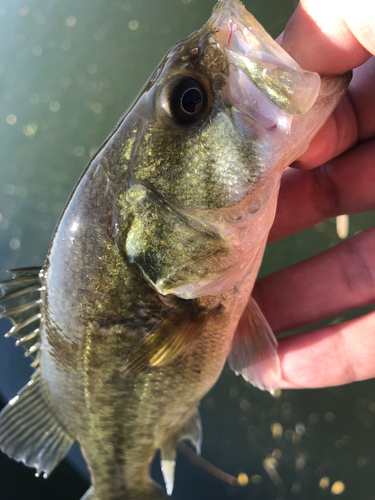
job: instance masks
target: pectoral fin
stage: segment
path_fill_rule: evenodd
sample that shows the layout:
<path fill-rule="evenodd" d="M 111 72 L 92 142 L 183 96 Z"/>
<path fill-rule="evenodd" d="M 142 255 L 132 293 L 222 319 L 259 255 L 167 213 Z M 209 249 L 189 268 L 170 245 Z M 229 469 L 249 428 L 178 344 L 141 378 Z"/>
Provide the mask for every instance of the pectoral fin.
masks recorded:
<path fill-rule="evenodd" d="M 184 353 L 188 344 L 198 337 L 205 326 L 216 311 L 216 309 L 202 312 L 192 309 L 194 308 L 183 305 L 174 310 L 164 319 L 134 348 L 122 369 L 122 375 L 141 373 L 151 367 L 161 367 L 172 362 L 178 357 Z"/>
<path fill-rule="evenodd" d="M 41 472 L 46 478 L 65 456 L 71 447 L 73 440 L 67 433 L 50 408 L 44 397 L 42 387 L 38 376 L 35 376 L 3 410 L 0 415 L 0 449 L 12 458 L 36 469 L 38 476 Z"/>
<path fill-rule="evenodd" d="M 196 408 L 193 413 L 179 430 L 169 438 L 168 442 L 161 448 L 161 467 L 166 487 L 167 494 L 171 495 L 173 490 L 174 484 L 175 463 L 176 453 L 176 446 L 179 440 L 185 439 L 189 439 L 195 448 L 197 453 L 200 454 L 202 438 L 202 427 L 198 409 Z"/>
<path fill-rule="evenodd" d="M 228 357 L 228 362 L 230 366 L 236 374 L 241 374 L 244 379 L 260 389 L 267 390 L 272 393 L 278 386 L 280 378 L 280 369 L 279 360 L 277 354 L 277 341 L 267 321 L 253 298 L 251 297 L 238 324 L 234 337 L 231 351 Z"/>

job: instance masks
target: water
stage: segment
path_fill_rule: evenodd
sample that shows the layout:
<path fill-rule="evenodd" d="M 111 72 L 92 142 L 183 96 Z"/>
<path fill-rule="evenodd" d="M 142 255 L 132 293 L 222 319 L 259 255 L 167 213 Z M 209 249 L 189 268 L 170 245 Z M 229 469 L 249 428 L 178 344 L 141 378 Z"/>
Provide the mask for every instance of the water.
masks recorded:
<path fill-rule="evenodd" d="M 214 0 L 131 0 L 127 1 L 75 0 L 24 1 L 4 0 L 0 4 L 0 132 L 1 136 L 0 189 L 0 277 L 5 279 L 7 268 L 42 265 L 54 227 L 70 193 L 89 159 L 128 106 L 164 54 L 173 44 L 201 26 L 208 19 Z M 174 498 L 180 500 L 191 498 L 210 500 L 232 499 L 275 500 L 332 498 L 331 485 L 340 480 L 346 486 L 339 498 L 375 500 L 375 383 L 371 381 L 325 390 L 285 391 L 276 399 L 247 385 L 226 368 L 218 383 L 202 402 L 202 415 L 204 430 L 203 457 L 234 476 L 243 471 L 250 479 L 249 486 L 233 487 L 214 478 L 181 455 L 178 460 Z M 85 481 L 64 465 L 59 467 L 48 481 L 34 480 L 32 471 L 12 464 L 3 458 L 4 465 L 0 469 L 0 497 L 5 500 L 28 498 L 79 499 L 86 487 Z M 261 271 L 264 275 L 306 258 L 339 242 L 333 220 L 268 247 Z M 12 341 L 0 338 L 0 387 L 5 399 L 11 398 L 27 381 L 30 371 L 22 350 L 14 347 Z M 244 3 L 274 37 L 281 32 L 293 9 L 293 0 L 255 0 Z M 351 216 L 349 236 L 370 226 L 374 219 L 374 213 Z M 72 458 L 75 468 L 85 474 L 76 449 Z M 359 311 L 328 320 L 325 324 L 351 317 Z M 5 334 L 8 324 L 3 319 L 0 328 Z M 154 475 L 161 482 L 160 472 L 155 464 Z M 25 483 L 25 493 L 20 487 L 20 477 Z"/>

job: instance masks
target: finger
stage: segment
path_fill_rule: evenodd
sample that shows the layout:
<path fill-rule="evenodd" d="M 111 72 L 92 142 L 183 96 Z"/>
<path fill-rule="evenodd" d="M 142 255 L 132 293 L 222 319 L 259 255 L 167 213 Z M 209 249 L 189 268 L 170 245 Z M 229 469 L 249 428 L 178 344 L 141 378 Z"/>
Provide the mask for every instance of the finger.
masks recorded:
<path fill-rule="evenodd" d="M 375 57 L 373 57 L 359 68 L 354 71 L 353 78 L 348 91 L 324 126 L 313 139 L 307 151 L 292 165 L 301 168 L 313 168 L 337 156 L 359 142 L 363 142 L 375 136 L 375 117 L 374 113 L 375 105 L 375 93 L 373 90 L 375 86 Z"/>
<path fill-rule="evenodd" d="M 286 27 L 281 46 L 305 69 L 327 75 L 341 74 L 362 64 L 375 52 L 375 13 L 372 3 L 367 0 L 358 0 L 354 3 L 347 0 L 301 0 Z"/>
<path fill-rule="evenodd" d="M 320 167 L 307 171 L 288 169 L 283 173 L 275 220 L 269 236 L 269 241 L 275 241 L 305 229 L 333 216 L 361 212 L 375 209 L 375 139 L 356 147 Z"/>
<path fill-rule="evenodd" d="M 375 303 L 375 228 L 372 228 L 320 254 L 257 281 L 253 293 L 254 297 L 275 333 L 283 332 L 337 315 L 345 311 Z"/>
<path fill-rule="evenodd" d="M 314 168 L 326 162 L 339 155 L 357 143 L 359 134 L 357 116 L 352 101 L 349 96 L 349 89 L 328 119 L 312 140 L 306 152 L 301 155 L 291 166 L 296 168 L 309 169 Z"/>
<path fill-rule="evenodd" d="M 375 377 L 375 311 L 351 321 L 283 339 L 280 339 L 278 353 L 281 365 L 281 388 L 315 388 L 340 385 Z"/>
<path fill-rule="evenodd" d="M 369 0 L 358 0 L 355 5 L 347 0 L 301 0 L 285 30 L 281 44 L 303 68 L 325 75 L 343 73 L 365 63 L 375 52 L 375 10 Z M 375 83 L 374 59 L 370 64 L 356 72 L 348 93 L 313 141 L 307 152 L 303 154 L 295 166 L 311 168 L 321 164 L 338 155 L 359 141 L 368 139 L 370 131 L 374 135 L 375 122 L 373 114 L 375 96 L 372 90 Z"/>

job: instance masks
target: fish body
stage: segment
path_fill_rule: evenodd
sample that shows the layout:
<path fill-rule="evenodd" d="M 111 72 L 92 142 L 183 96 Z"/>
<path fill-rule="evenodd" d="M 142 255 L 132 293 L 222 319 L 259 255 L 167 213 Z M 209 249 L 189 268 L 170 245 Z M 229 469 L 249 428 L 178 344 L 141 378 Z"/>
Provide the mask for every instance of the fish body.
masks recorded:
<path fill-rule="evenodd" d="M 10 332 L 34 359 L 35 374 L 32 380 L 0 414 L 0 446 L 6 453 L 48 475 L 77 440 L 90 471 L 92 486 L 83 499 L 112 500 L 165 498 L 165 493 L 149 479 L 149 466 L 157 449 L 161 450 L 162 469 L 169 495 L 173 488 L 175 450 L 178 439 L 189 438 L 199 453 L 202 437 L 198 408 L 199 401 L 218 379 L 227 357 L 233 370 L 262 389 L 277 388 L 279 373 L 275 338 L 255 303 L 249 299 L 274 216 L 280 179 L 284 167 L 300 155 L 335 106 L 349 83 L 349 75 L 323 79 L 300 68 L 267 34 L 238 0 L 219 0 L 207 24 L 170 50 L 133 104 L 84 171 L 57 225 L 43 269 L 14 270 L 14 278 L 2 284 L 4 313 L 15 325 Z"/>

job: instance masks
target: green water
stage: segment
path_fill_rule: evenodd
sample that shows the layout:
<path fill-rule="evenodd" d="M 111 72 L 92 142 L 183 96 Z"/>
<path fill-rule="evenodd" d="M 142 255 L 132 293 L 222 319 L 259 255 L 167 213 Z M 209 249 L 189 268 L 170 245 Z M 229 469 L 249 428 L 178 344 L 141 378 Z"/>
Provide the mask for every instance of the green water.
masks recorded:
<path fill-rule="evenodd" d="M 54 227 L 71 191 L 88 161 L 131 102 L 163 55 L 173 44 L 201 26 L 208 19 L 214 0 L 131 0 L 127 1 L 77 0 L 2 0 L 0 4 L 0 130 L 1 137 L 0 186 L 0 277 L 5 278 L 7 268 L 42 265 Z M 181 457 L 177 465 L 176 487 L 173 498 L 180 500 L 191 498 L 210 500 L 232 499 L 272 500 L 332 498 L 330 488 L 333 482 L 342 481 L 347 488 L 339 498 L 375 500 L 375 383 L 370 381 L 327 390 L 286 391 L 277 399 L 248 386 L 225 369 L 220 381 L 202 403 L 202 415 L 204 430 L 203 457 L 234 476 L 243 471 L 252 479 L 247 487 L 233 487 L 219 481 Z M 318 227 L 268 247 L 261 271 L 264 275 L 306 258 L 339 242 L 333 221 L 328 221 Z M 28 380 L 29 368 L 21 350 L 14 348 L 11 341 L 0 339 L 0 390 L 9 399 Z M 293 0 L 255 0 L 244 3 L 273 36 L 280 34 L 293 9 Z M 369 227 L 374 219 L 374 213 L 351 216 L 350 235 Z M 273 453 L 277 475 L 268 474 L 261 463 Z M 1 469 L 0 483 L 18 480 Z M 331 485 L 325 489 L 319 486 L 321 477 L 328 477 Z M 27 498 L 35 498 L 31 473 Z M 72 487 L 70 494 L 73 500 L 81 495 Z M 5 333 L 8 324 L 3 320 L 0 326 Z M 73 459 L 80 468 L 77 452 Z M 160 472 L 154 467 L 156 476 L 160 481 Z"/>

